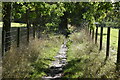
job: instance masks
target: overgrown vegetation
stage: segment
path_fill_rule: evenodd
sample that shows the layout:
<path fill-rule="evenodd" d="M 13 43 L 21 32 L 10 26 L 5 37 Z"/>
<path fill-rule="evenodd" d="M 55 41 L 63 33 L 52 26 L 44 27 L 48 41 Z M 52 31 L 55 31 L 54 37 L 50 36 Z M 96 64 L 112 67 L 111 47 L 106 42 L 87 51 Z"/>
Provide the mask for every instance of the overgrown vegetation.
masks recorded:
<path fill-rule="evenodd" d="M 119 79 L 118 73 L 115 72 L 115 68 L 116 56 L 114 53 L 114 52 L 111 51 L 111 56 L 107 59 L 106 60 L 105 54 L 105 50 L 103 50 L 100 52 L 99 53 L 99 49 L 98 45 L 94 44 L 89 36 L 89 34 L 86 34 L 84 31 L 86 30 L 82 30 L 79 32 L 75 33 L 70 36 L 70 40 L 72 40 L 72 44 L 69 47 L 68 54 L 67 52 L 68 58 L 67 57 L 68 63 L 64 70 L 63 77 L 64 78 L 100 78 L 104 79 L 109 78 L 117 78 Z"/>
<path fill-rule="evenodd" d="M 48 67 L 52 60 L 54 60 L 53 57 L 55 56 L 59 49 L 61 44 L 62 44 L 63 40 L 63 36 L 59 35 L 55 35 L 57 36 L 50 36 L 50 38 L 49 39 L 43 38 L 45 39 L 38 39 L 32 40 L 28 46 L 24 45 L 24 44 L 19 48 L 17 48 L 13 46 L 11 50 L 7 52 L 3 59 L 3 78 L 39 78 L 43 76 L 43 75 L 47 75 L 45 73 L 45 71 Z"/>

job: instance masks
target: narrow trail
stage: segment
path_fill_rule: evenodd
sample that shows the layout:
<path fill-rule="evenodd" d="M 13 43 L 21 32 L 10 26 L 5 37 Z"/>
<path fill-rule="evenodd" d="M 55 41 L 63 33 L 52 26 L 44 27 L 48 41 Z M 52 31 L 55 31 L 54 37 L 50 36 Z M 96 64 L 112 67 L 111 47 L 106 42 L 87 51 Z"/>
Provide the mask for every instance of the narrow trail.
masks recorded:
<path fill-rule="evenodd" d="M 66 53 L 68 49 L 66 45 L 67 41 L 67 40 L 63 42 L 65 43 L 62 44 L 60 49 L 58 53 L 54 58 L 55 58 L 55 62 L 54 60 L 50 66 L 49 71 L 47 74 L 46 72 L 47 76 L 42 77 L 42 80 L 53 80 L 60 79 L 62 76 L 63 69 L 67 63 L 67 58 Z"/>

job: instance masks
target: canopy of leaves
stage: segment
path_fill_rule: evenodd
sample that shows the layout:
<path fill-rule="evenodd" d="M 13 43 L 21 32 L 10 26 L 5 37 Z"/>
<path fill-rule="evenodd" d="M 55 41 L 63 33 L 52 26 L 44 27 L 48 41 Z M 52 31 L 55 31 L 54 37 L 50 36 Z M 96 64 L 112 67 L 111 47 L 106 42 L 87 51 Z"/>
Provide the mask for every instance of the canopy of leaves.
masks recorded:
<path fill-rule="evenodd" d="M 33 23 L 43 31 L 58 31 L 58 28 L 59 24 L 61 21 L 60 17 L 64 15 L 65 11 L 67 14 L 67 19 L 69 24 L 74 25 L 78 25 L 84 20 L 88 21 L 92 29 L 95 25 L 93 24 L 96 22 L 100 22 L 105 21 L 103 22 L 113 21 L 114 18 L 114 22 L 118 22 L 119 21 L 118 16 L 119 12 L 118 11 L 116 12 L 114 11 L 116 7 L 113 7 L 113 3 L 109 2 L 77 2 L 14 2 L 13 5 L 13 18 L 12 16 L 13 21 L 24 22 L 25 24 L 26 20 L 26 13 L 29 17 L 29 19 L 31 24 Z M 117 6 L 119 6 L 119 3 L 114 4 Z M 27 12 L 28 10 L 29 14 L 25 12 Z M 114 15 L 115 14 L 117 15 Z"/>

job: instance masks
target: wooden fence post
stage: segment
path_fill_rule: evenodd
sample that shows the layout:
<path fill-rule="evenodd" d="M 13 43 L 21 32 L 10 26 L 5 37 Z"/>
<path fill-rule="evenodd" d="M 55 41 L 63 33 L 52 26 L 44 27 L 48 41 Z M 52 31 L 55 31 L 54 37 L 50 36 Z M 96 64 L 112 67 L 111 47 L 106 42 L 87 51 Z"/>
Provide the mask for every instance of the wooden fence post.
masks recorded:
<path fill-rule="evenodd" d="M 94 28 L 92 31 L 92 39 L 94 42 Z"/>
<path fill-rule="evenodd" d="M 90 36 L 91 34 L 91 27 L 90 29 Z"/>
<path fill-rule="evenodd" d="M 110 27 L 108 27 L 107 32 L 107 40 L 106 53 L 106 58 L 109 57 L 109 53 L 110 41 Z"/>
<path fill-rule="evenodd" d="M 19 47 L 20 43 L 20 28 L 18 26 L 17 31 L 17 47 Z"/>
<path fill-rule="evenodd" d="M 102 44 L 103 32 L 103 27 L 101 27 L 100 39 L 100 46 L 99 50 L 102 50 Z"/>
<path fill-rule="evenodd" d="M 33 24 L 33 37 L 35 40 L 35 26 Z"/>
<path fill-rule="evenodd" d="M 98 35 L 97 37 L 98 31 L 98 24 L 96 27 L 95 39 L 95 44 L 97 43 L 97 39 Z"/>
<path fill-rule="evenodd" d="M 30 26 L 29 13 L 30 9 L 29 7 L 26 11 L 26 17 L 27 29 L 27 43 L 29 43 L 29 36 L 30 30 Z"/>
<path fill-rule="evenodd" d="M 4 56 L 5 46 L 4 47 L 5 43 L 5 32 L 6 31 L 2 30 L 2 56 Z"/>
<path fill-rule="evenodd" d="M 30 32 L 29 25 L 27 25 L 27 41 L 29 44 L 29 34 Z"/>
<path fill-rule="evenodd" d="M 120 30 L 119 28 L 118 39 L 118 47 L 117 56 L 116 69 L 118 72 L 120 69 Z"/>

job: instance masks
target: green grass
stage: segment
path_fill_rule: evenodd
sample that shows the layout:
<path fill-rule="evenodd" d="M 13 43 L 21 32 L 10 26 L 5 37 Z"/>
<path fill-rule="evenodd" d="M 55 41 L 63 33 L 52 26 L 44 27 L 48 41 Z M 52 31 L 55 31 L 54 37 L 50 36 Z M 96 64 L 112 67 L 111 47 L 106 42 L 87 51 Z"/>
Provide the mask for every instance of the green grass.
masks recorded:
<path fill-rule="evenodd" d="M 11 27 L 26 27 L 26 24 L 20 23 L 16 23 L 12 22 L 11 25 Z M 3 23 L 4 22 L 0 22 L 0 27 L 2 27 Z"/>
<path fill-rule="evenodd" d="M 48 71 L 48 67 L 50 66 L 52 60 L 53 61 L 54 60 L 54 56 L 56 55 L 60 48 L 60 44 L 61 45 L 63 41 L 63 37 L 56 36 L 55 38 L 55 36 L 51 36 L 50 40 L 46 40 L 43 47 L 42 45 L 40 49 L 40 51 L 43 53 L 40 55 L 39 56 L 35 63 L 32 64 L 32 65 L 35 69 L 34 68 L 33 75 L 31 77 L 33 78 L 31 79 L 37 78 L 41 78 L 41 77 L 46 75 L 46 73 L 44 72 Z"/>
<path fill-rule="evenodd" d="M 111 49 L 116 50 L 117 50 L 118 42 L 118 30 L 120 29 L 117 29 L 111 28 L 110 37 L 110 43 Z M 104 33 L 103 38 L 103 45 L 106 46 L 107 38 L 107 28 L 103 28 L 103 35 Z M 100 33 L 100 29 L 99 27 L 98 30 L 99 35 Z M 100 35 L 99 36 L 98 34 L 98 36 L 100 40 Z"/>
<path fill-rule="evenodd" d="M 94 44 L 93 42 L 87 33 L 84 32 L 84 30 L 80 30 L 82 31 L 79 31 L 79 33 L 75 33 L 70 36 L 70 40 L 72 40 L 72 44 L 69 47 L 67 55 L 68 57 L 67 59 L 68 63 L 64 69 L 63 78 L 100 78 L 104 79 L 109 78 L 116 78 L 115 68 L 115 64 L 114 64 L 116 61 L 116 56 L 113 51 L 112 53 L 111 51 L 111 55 L 106 61 L 106 51 L 104 50 L 103 49 L 100 53 L 99 50 L 99 45 Z M 104 45 L 103 48 L 105 48 Z"/>
<path fill-rule="evenodd" d="M 46 72 L 48 68 L 51 63 L 54 59 L 54 57 L 57 53 L 58 52 L 63 41 L 63 36 L 59 35 L 52 35 L 48 38 L 47 38 L 31 40 L 29 45 L 21 44 L 20 48 L 16 48 L 15 46 L 12 47 L 10 51 L 8 51 L 3 59 L 3 78 L 32 78 L 34 80 L 34 78 L 40 78 L 45 75 L 46 75 L 45 70 Z"/>

